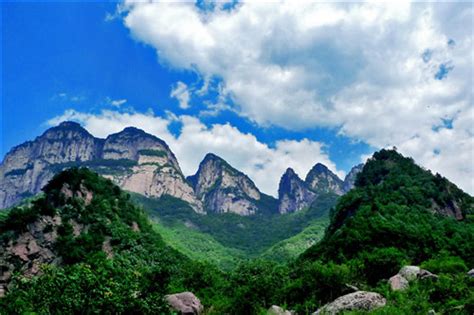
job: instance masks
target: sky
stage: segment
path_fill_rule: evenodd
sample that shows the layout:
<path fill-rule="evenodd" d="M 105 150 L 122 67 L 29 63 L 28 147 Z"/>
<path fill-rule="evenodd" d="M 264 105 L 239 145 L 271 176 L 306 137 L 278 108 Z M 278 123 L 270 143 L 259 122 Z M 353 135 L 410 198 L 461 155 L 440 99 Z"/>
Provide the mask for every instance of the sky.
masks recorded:
<path fill-rule="evenodd" d="M 380 3 L 268 2 L 127 2 L 42 2 L 1 2 L 1 9 L 1 81 L 1 157 L 14 146 L 38 136 L 48 128 L 66 120 L 77 121 L 96 137 L 105 137 L 128 126 L 136 126 L 166 141 L 176 155 L 185 175 L 193 174 L 206 153 L 214 152 L 251 177 L 262 191 L 276 196 L 279 179 L 287 167 L 292 167 L 303 179 L 314 163 L 321 162 L 342 178 L 353 166 L 365 161 L 377 149 L 394 147 L 426 168 L 445 176 L 469 193 L 474 194 L 473 5 L 469 2 L 447 3 L 426 3 L 394 2 Z"/>

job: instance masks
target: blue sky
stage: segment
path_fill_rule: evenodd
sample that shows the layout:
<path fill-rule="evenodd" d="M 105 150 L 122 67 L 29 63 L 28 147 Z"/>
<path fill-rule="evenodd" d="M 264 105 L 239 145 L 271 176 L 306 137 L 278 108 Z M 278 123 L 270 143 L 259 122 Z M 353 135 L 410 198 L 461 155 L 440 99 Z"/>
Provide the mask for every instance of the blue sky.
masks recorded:
<path fill-rule="evenodd" d="M 134 124 L 166 140 L 177 154 L 185 173 L 192 173 L 206 151 L 213 151 L 248 173 L 266 192 L 273 193 L 279 177 L 286 166 L 294 167 L 301 176 L 316 162 L 323 162 L 341 176 L 378 148 L 395 145 L 428 168 L 440 172 L 472 192 L 472 182 L 460 180 L 467 170 L 472 175 L 472 129 L 468 126 L 472 120 L 472 94 L 466 86 L 452 87 L 464 80 L 473 66 L 469 58 L 469 34 L 460 32 L 459 27 L 467 20 L 448 20 L 442 15 L 470 11 L 467 5 L 442 7 L 416 5 L 397 7 L 372 7 L 341 5 L 291 9 L 285 4 L 214 6 L 207 10 L 191 4 L 133 4 L 64 2 L 60 3 L 2 3 L 2 157 L 13 146 L 35 137 L 62 119 L 72 119 L 80 122 L 96 136 L 104 136 L 128 124 Z M 448 161 L 452 148 L 436 139 L 448 137 L 462 146 L 464 160 Z M 440 91 L 437 95 L 422 94 L 429 89 Z M 369 36 L 380 31 L 385 28 L 376 41 Z M 417 32 L 419 37 L 406 40 L 406 36 Z M 454 167 L 460 163 L 469 165 L 461 170 Z M 443 121 L 452 121 L 449 127 Z"/>

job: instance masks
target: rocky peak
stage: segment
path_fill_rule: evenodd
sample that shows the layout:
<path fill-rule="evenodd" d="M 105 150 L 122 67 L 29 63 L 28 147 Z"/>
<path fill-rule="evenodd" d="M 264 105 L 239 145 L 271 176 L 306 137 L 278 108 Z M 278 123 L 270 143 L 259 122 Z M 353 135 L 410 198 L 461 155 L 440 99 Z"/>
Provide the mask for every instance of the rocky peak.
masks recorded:
<path fill-rule="evenodd" d="M 279 197 L 279 213 L 285 213 L 294 212 L 302 209 L 310 205 L 315 198 L 316 194 L 310 190 L 306 183 L 302 180 L 299 177 L 292 168 L 288 168 L 281 178 L 278 191 Z"/>
<path fill-rule="evenodd" d="M 206 209 L 211 212 L 231 212 L 246 215 L 254 214 L 258 210 L 255 202 L 261 199 L 261 194 L 253 182 L 248 176 L 234 168 L 221 158 L 214 154 L 208 153 L 200 164 L 197 172 L 195 175 L 188 177 L 188 181 L 192 184 L 197 197 L 204 202 Z"/>
<path fill-rule="evenodd" d="M 108 136 L 105 141 L 103 151 L 103 159 L 126 159 L 138 161 L 140 155 L 145 155 L 158 157 L 159 156 L 166 158 L 175 166 L 177 167 L 177 162 L 174 155 L 164 141 L 140 129 L 133 127 L 127 127 L 120 132 Z"/>
<path fill-rule="evenodd" d="M 361 164 L 354 166 L 346 176 L 344 180 L 343 188 L 344 192 L 348 192 L 349 191 L 353 188 L 358 174 L 363 170 L 364 165 L 362 162 Z"/>
<path fill-rule="evenodd" d="M 318 162 L 309 172 L 306 177 L 305 181 L 312 190 L 317 193 L 326 193 L 331 192 L 341 196 L 344 192 L 343 187 L 344 182 L 324 165 Z"/>
<path fill-rule="evenodd" d="M 16 147 L 9 152 L 0 166 L 0 209 L 10 206 L 24 198 L 38 193 L 41 189 L 57 172 L 72 166 L 86 166 L 112 180 L 122 188 L 131 191 L 152 197 L 159 197 L 165 194 L 181 199 L 189 203 L 197 211 L 203 210 L 200 202 L 196 199 L 192 188 L 186 181 L 175 156 L 164 141 L 137 128 L 129 127 L 118 133 L 111 135 L 104 140 L 95 138 L 77 123 L 73 122 L 64 122 L 59 125 L 49 129 L 40 137 Z"/>

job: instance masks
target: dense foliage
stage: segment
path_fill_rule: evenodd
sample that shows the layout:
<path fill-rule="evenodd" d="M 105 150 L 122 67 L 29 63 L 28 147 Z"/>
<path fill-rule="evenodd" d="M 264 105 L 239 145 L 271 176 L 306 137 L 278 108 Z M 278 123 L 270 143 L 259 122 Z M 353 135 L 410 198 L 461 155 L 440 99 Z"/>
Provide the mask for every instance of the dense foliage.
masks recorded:
<path fill-rule="evenodd" d="M 7 296 L 0 300 L 0 309 L 9 314 L 14 314 L 32 311 L 42 313 L 160 313 L 167 312 L 167 307 L 163 301 L 163 295 L 170 291 L 169 282 L 178 274 L 179 266 L 187 258 L 165 245 L 160 236 L 154 232 L 142 210 L 129 201 L 129 195 L 123 192 L 109 181 L 86 169 L 71 169 L 58 174 L 44 189 L 45 195 L 32 202 L 31 206 L 13 208 L 0 222 L 2 248 L 6 248 L 8 241 L 26 230 L 27 224 L 35 221 L 41 216 L 60 215 L 62 223 L 58 228 L 58 238 L 53 249 L 62 261 L 61 265 L 43 265 L 43 275 L 30 279 L 19 275 L 15 276 Z M 77 195 L 67 197 L 64 193 L 64 187 L 73 192 L 91 192 L 93 196 L 89 204 Z M 102 248 L 106 238 L 110 243 L 113 259 L 108 259 Z M 73 223 L 84 228 L 79 235 L 75 235 L 72 227 Z M 137 230 L 131 229 L 136 224 Z"/>
<path fill-rule="evenodd" d="M 150 199 L 133 193 L 133 198 L 144 206 L 153 218 L 160 223 L 159 230 L 167 234 L 167 239 L 186 251 L 202 243 L 190 241 L 186 241 L 187 236 L 192 237 L 206 238 L 209 242 L 204 244 L 202 249 L 203 257 L 213 258 L 207 255 L 209 243 L 214 241 L 231 250 L 229 257 L 225 257 L 225 266 L 236 265 L 231 263 L 232 258 L 256 258 L 273 246 L 278 246 L 281 254 L 273 256 L 266 252 L 266 258 L 274 258 L 279 261 L 283 261 L 294 258 L 310 246 L 305 241 L 317 242 L 321 237 L 328 217 L 330 208 L 336 203 L 338 196 L 331 194 L 323 194 L 307 209 L 292 214 L 274 215 L 264 214 L 246 217 L 231 213 L 201 215 L 194 212 L 184 201 L 168 196 L 164 196 L 159 199 Z M 286 240 L 289 246 L 285 248 L 283 244 L 277 244 Z M 293 240 L 297 242 L 297 249 L 290 246 L 294 244 Z M 287 240 L 298 235 L 298 239 Z M 222 252 L 220 248 L 215 247 L 216 251 Z M 214 262 L 218 260 L 209 260 Z"/>

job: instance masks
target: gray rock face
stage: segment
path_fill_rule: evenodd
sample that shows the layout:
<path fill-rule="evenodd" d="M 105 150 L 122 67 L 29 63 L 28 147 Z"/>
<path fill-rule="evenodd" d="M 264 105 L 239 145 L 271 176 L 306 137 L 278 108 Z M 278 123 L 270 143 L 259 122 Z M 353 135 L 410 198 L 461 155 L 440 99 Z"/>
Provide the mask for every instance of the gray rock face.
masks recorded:
<path fill-rule="evenodd" d="M 0 166 L 0 209 L 7 207 L 19 201 L 24 198 L 38 193 L 45 184 L 51 179 L 55 172 L 50 166 L 54 165 L 58 166 L 81 162 L 98 159 L 101 155 L 103 140 L 95 138 L 91 135 L 77 123 L 69 122 L 63 122 L 58 126 L 47 130 L 44 134 L 32 141 L 27 142 L 14 148 L 6 155 L 4 160 Z"/>
<path fill-rule="evenodd" d="M 364 164 L 359 164 L 351 169 L 351 170 L 346 176 L 343 183 L 343 189 L 344 193 L 348 192 L 349 191 L 353 188 L 358 174 L 363 170 Z"/>
<path fill-rule="evenodd" d="M 282 177 L 280 181 L 278 195 L 279 193 L 279 212 L 283 214 L 284 213 L 289 213 L 297 211 L 309 206 L 314 200 L 317 195 L 309 188 L 305 182 L 300 179 L 293 169 L 288 168 Z"/>
<path fill-rule="evenodd" d="M 326 314 L 333 315 L 341 313 L 345 311 L 355 311 L 359 310 L 364 311 L 370 311 L 382 307 L 386 305 L 386 299 L 378 293 L 363 291 L 358 291 L 340 297 L 328 304 L 327 304 L 313 314 L 314 315 L 319 315 Z"/>
<path fill-rule="evenodd" d="M 164 141 L 141 130 L 133 127 L 128 127 L 121 132 L 109 136 L 105 141 L 103 151 L 103 160 L 130 161 L 133 163 L 121 171 L 116 168 L 108 172 L 107 168 L 102 171 L 98 169 L 99 173 L 111 179 L 123 189 L 141 194 L 150 197 L 160 197 L 166 194 L 183 200 L 187 202 L 198 212 L 202 212 L 202 205 L 200 201 L 196 199 L 193 189 L 186 181 L 176 158 Z"/>
<path fill-rule="evenodd" d="M 188 177 L 188 181 L 193 185 L 197 198 L 202 201 L 206 210 L 210 212 L 219 213 L 231 212 L 241 215 L 250 215 L 254 214 L 258 211 L 257 202 L 261 198 L 261 194 L 253 182 L 244 174 L 235 169 L 221 158 L 213 154 L 207 154 L 204 159 L 200 164 L 198 171 L 195 175 Z"/>
<path fill-rule="evenodd" d="M 87 166 L 105 177 L 110 178 L 123 189 L 138 193 L 146 196 L 157 197 L 167 194 L 186 201 L 198 212 L 202 212 L 202 203 L 196 199 L 192 188 L 186 181 L 182 173 L 176 158 L 164 141 L 139 129 L 130 127 L 125 129 L 121 132 L 111 135 L 104 140 L 95 138 L 78 124 L 71 122 L 63 122 L 59 126 L 49 129 L 42 136 L 14 148 L 8 153 L 0 166 L 0 209 L 10 206 L 24 198 L 38 193 L 45 184 L 58 172 L 68 167 L 75 166 Z"/>
<path fill-rule="evenodd" d="M 189 292 L 183 292 L 181 293 L 173 294 L 165 296 L 165 298 L 169 305 L 171 309 L 183 315 L 198 315 L 202 313 L 204 309 L 200 301 L 193 293 Z"/>
<path fill-rule="evenodd" d="M 343 188 L 344 182 L 324 165 L 318 162 L 309 172 L 306 177 L 305 181 L 309 188 L 318 194 L 323 193 L 327 193 L 331 192 L 340 195 L 344 194 L 344 190 Z"/>
<path fill-rule="evenodd" d="M 12 276 L 14 272 L 20 272 L 27 277 L 31 277 L 39 274 L 41 265 L 55 263 L 59 262 L 54 251 L 54 245 L 58 236 L 57 228 L 62 222 L 61 217 L 57 215 L 53 217 L 47 216 L 42 217 L 27 226 L 27 229 L 15 238 L 11 238 L 6 246 L 4 251 L 0 253 L 0 291 L 6 292 Z"/>

